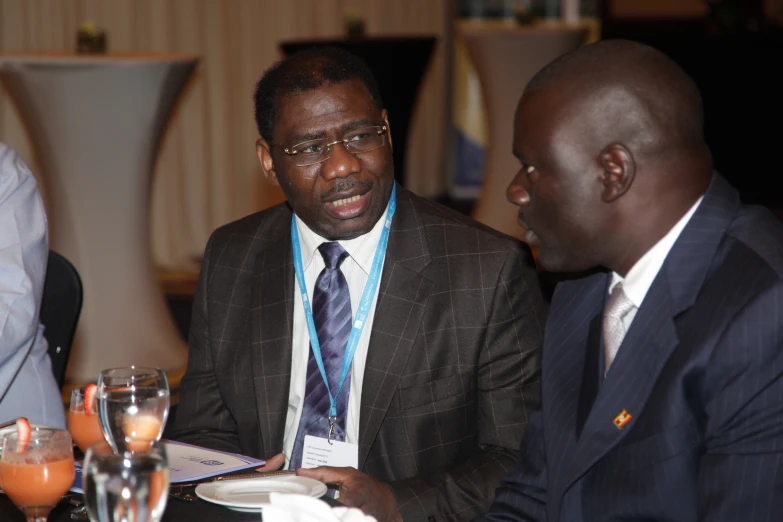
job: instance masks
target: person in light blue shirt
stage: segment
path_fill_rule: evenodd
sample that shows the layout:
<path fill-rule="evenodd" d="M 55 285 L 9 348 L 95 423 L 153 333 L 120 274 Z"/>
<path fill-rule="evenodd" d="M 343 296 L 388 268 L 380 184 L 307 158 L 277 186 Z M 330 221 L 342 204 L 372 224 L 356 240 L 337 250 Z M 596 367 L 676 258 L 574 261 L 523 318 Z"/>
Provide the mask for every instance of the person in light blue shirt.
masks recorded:
<path fill-rule="evenodd" d="M 27 166 L 12 149 L 0 142 L 0 423 L 23 416 L 33 423 L 65 428 L 65 418 L 63 404 L 51 367 L 39 314 L 48 258 L 48 240 L 46 215 L 35 179 Z"/>

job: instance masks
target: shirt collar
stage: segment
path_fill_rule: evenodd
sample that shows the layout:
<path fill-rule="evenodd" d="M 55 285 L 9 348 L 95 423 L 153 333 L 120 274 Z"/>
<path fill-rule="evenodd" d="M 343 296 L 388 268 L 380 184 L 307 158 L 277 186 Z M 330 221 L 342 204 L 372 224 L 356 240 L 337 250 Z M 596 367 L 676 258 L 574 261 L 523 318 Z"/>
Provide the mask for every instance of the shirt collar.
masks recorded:
<path fill-rule="evenodd" d="M 368 275 L 372 268 L 375 252 L 381 236 L 388 211 L 388 203 L 385 211 L 370 231 L 353 239 L 337 241 L 348 253 L 355 263 Z M 318 245 L 331 241 L 324 238 L 310 229 L 299 217 L 295 215 L 296 222 L 299 233 L 303 267 L 308 268 L 317 252 Z"/>
<path fill-rule="evenodd" d="M 702 195 L 670 230 L 666 235 L 662 238 L 635 263 L 624 278 L 612 271 L 612 280 L 608 290 L 610 294 L 616 285 L 622 282 L 624 292 L 638 310 L 641 306 L 642 302 L 675 242 L 697 209 L 703 198 Z"/>

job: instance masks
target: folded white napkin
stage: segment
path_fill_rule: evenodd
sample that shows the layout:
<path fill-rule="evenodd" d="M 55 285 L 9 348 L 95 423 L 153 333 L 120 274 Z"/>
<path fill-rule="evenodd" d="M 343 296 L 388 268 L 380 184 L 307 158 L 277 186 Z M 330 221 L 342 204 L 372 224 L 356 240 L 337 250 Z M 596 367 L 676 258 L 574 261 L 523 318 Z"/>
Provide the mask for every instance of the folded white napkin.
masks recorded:
<path fill-rule="evenodd" d="M 332 507 L 324 501 L 303 495 L 279 493 L 270 493 L 270 503 L 262 508 L 263 522 L 377 522 L 375 518 L 364 514 L 359 508 L 339 507 Z"/>

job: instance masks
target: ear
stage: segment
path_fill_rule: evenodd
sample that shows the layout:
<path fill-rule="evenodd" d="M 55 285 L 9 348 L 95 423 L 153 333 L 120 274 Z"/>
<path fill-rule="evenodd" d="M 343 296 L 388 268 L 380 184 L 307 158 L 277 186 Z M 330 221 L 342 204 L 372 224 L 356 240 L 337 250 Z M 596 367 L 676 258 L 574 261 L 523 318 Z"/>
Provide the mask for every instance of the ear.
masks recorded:
<path fill-rule="evenodd" d="M 270 184 L 279 186 L 279 181 L 278 181 L 271 152 L 271 147 L 264 138 L 259 138 L 256 143 L 256 152 L 264 174 L 266 179 Z"/>
<path fill-rule="evenodd" d="M 389 123 L 387 110 L 383 108 L 381 115 L 385 125 L 386 125 L 387 129 L 387 133 L 386 134 L 389 144 L 389 148 L 393 151 L 393 146 L 392 142 L 391 129 Z"/>
<path fill-rule="evenodd" d="M 610 145 L 603 150 L 599 157 L 599 162 L 600 166 L 603 170 L 602 180 L 603 184 L 602 199 L 607 203 L 612 202 L 619 198 L 627 192 L 631 186 L 635 177 L 635 162 L 629 150 L 622 144 L 616 143 Z"/>

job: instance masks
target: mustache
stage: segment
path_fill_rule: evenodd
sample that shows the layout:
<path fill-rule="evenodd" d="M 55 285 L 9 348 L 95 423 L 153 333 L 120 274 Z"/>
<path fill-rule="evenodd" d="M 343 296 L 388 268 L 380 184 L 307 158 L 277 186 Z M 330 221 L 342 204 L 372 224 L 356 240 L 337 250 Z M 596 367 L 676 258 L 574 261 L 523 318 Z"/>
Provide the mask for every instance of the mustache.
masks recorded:
<path fill-rule="evenodd" d="M 346 179 L 338 182 L 331 188 L 321 195 L 321 199 L 325 199 L 336 193 L 343 192 L 359 187 L 369 189 L 373 188 L 371 183 L 362 182 L 354 179 Z"/>

